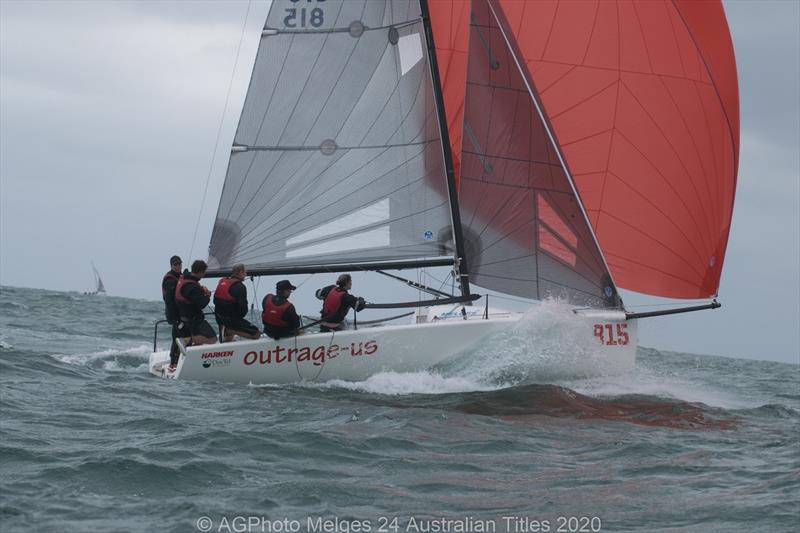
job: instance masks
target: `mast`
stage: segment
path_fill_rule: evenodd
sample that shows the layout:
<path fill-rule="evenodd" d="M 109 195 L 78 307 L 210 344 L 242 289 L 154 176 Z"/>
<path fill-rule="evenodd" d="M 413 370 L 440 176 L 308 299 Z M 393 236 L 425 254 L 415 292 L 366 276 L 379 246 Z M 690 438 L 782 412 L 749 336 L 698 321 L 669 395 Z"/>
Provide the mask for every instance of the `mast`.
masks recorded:
<path fill-rule="evenodd" d="M 454 242 L 455 250 L 455 259 L 454 266 L 462 296 L 470 296 L 468 261 L 465 253 L 457 191 L 447 122 L 439 75 L 438 66 L 427 0 L 420 0 L 421 13 L 428 51 L 429 63 L 441 140 L 445 165 Z"/>

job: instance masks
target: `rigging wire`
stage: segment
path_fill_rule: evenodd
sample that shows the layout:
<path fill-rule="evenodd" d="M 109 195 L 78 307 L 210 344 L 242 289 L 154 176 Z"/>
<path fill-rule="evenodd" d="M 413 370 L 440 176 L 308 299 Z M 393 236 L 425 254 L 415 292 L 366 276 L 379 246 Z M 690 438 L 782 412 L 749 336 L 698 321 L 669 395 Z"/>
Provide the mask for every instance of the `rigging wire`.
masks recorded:
<path fill-rule="evenodd" d="M 258 286 L 259 288 L 261 277 L 258 278 L 258 284 L 256 284 L 255 277 L 250 275 L 251 284 L 253 288 L 253 300 L 250 306 L 250 318 L 251 322 L 255 321 L 256 317 L 255 306 L 258 301 Z M 260 311 L 264 311 L 263 310 L 259 308 Z"/>
<path fill-rule="evenodd" d="M 498 295 L 493 293 L 491 298 L 495 298 L 521 303 L 528 304 L 532 303 L 528 300 Z M 441 283 L 440 288 L 443 287 L 452 276 L 452 270 L 444 280 L 440 280 L 428 272 L 427 276 L 435 281 Z"/>
<path fill-rule="evenodd" d="M 228 107 L 233 83 L 238 64 L 241 49 L 249 16 L 252 0 L 248 0 L 247 8 L 243 23 L 234 63 L 227 91 L 225 102 L 214 145 L 212 156 L 202 197 L 190 249 L 189 260 L 191 261 L 199 227 L 207 195 L 208 189 L 216 158 L 219 143 Z"/>

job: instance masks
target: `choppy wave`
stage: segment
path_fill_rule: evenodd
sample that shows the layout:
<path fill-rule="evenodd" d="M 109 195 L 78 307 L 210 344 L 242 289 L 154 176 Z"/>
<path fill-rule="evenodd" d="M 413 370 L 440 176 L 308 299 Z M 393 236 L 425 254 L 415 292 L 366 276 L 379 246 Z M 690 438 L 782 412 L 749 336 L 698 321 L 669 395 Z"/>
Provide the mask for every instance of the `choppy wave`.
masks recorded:
<path fill-rule="evenodd" d="M 0 335 L 0 349 L 9 350 L 13 348 L 13 345 L 9 342 L 6 339 L 3 335 Z"/>
<path fill-rule="evenodd" d="M 370 519 L 375 530 L 378 516 L 525 516 L 553 521 L 556 516 L 600 516 L 604 531 L 794 531 L 799 520 L 796 498 L 800 490 L 800 401 L 797 366 L 639 349 L 636 369 L 615 373 L 560 305 L 547 301 L 511 330 L 491 335 L 459 358 L 422 373 L 380 373 L 366 380 L 251 387 L 155 379 L 147 373 L 154 322 L 163 314 L 160 303 L 4 288 L 4 299 L 25 305 L 3 307 L 0 316 L 0 413 L 3 431 L 0 446 L 0 522 L 3 532 L 39 530 L 94 531 L 195 531 L 197 518 L 208 515 L 218 527 L 222 516 L 257 515 L 303 519 L 310 515 Z M 166 346 L 166 331 L 160 331 L 159 346 Z M 42 327 L 56 320 L 58 328 Z"/>
<path fill-rule="evenodd" d="M 106 370 L 120 370 L 133 369 L 138 370 L 147 369 L 147 363 L 152 352 L 152 346 L 141 344 L 137 346 L 126 348 L 112 348 L 90 353 L 57 354 L 53 354 L 52 357 L 67 364 L 87 366 L 93 368 L 102 368 Z"/>
<path fill-rule="evenodd" d="M 299 386 L 323 388 L 339 388 L 370 393 L 389 395 L 432 394 L 441 394 L 490 390 L 502 387 L 483 384 L 464 377 L 446 377 L 435 372 L 423 371 L 410 373 L 384 372 L 376 374 L 363 381 L 357 382 L 338 380 L 331 380 L 320 384 L 308 383 Z"/>

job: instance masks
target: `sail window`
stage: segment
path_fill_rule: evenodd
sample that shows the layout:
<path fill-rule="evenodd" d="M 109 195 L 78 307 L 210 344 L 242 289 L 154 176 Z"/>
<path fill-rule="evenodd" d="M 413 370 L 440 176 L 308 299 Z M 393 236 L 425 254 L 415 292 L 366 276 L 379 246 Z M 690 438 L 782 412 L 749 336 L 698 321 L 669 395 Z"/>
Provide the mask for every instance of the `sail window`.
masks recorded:
<path fill-rule="evenodd" d="M 357 250 L 382 247 L 388 247 L 390 243 L 390 225 L 385 225 L 369 231 L 359 233 L 336 239 L 332 239 L 318 244 L 308 246 L 293 250 L 286 250 L 286 257 L 291 258 L 332 254 Z"/>
<path fill-rule="evenodd" d="M 400 37 L 398 44 L 398 51 L 400 59 L 401 69 L 401 75 L 404 75 L 412 69 L 423 58 L 421 41 L 418 33 L 412 33 L 412 34 Z"/>
<path fill-rule="evenodd" d="M 577 257 L 574 251 L 566 246 L 561 240 L 544 225 L 540 225 L 538 235 L 540 249 L 549 255 L 564 262 L 574 268 L 577 264 Z"/>
<path fill-rule="evenodd" d="M 387 198 L 349 214 L 344 218 L 328 222 L 326 224 L 307 231 L 286 240 L 287 247 L 345 232 L 357 230 L 365 227 L 374 225 L 390 219 L 390 207 L 389 199 Z"/>
<path fill-rule="evenodd" d="M 574 231 L 563 221 L 561 217 L 544 197 L 542 194 L 537 194 L 537 206 L 539 223 L 539 245 L 540 249 L 574 267 L 577 263 L 576 251 L 578 244 L 578 238 Z"/>

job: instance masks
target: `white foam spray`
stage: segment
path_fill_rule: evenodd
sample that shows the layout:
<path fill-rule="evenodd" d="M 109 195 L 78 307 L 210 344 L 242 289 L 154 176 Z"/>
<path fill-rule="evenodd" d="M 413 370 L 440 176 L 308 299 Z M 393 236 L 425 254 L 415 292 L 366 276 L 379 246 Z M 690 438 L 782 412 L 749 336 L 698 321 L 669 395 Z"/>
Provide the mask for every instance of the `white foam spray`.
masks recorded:
<path fill-rule="evenodd" d="M 439 394 L 461 392 L 494 390 L 527 383 L 552 383 L 558 380 L 600 375 L 609 371 L 610 361 L 606 360 L 585 322 L 574 314 L 567 304 L 556 301 L 544 301 L 534 306 L 517 322 L 506 329 L 492 333 L 464 352 L 430 370 L 411 373 L 384 372 L 359 382 L 333 380 L 317 386 L 336 387 L 386 394 Z"/>
<path fill-rule="evenodd" d="M 613 371 L 614 365 L 606 356 L 583 319 L 575 315 L 570 307 L 562 302 L 547 299 L 531 308 L 511 327 L 488 336 L 452 362 L 441 366 L 442 372 L 446 375 L 457 374 L 481 383 L 507 386 L 528 383 L 551 383 L 558 380 L 581 378 L 606 374 Z"/>
<path fill-rule="evenodd" d="M 152 351 L 150 346 L 146 344 L 141 344 L 133 347 L 123 348 L 111 348 L 95 352 L 70 354 L 55 354 L 51 357 L 68 364 L 99 367 L 105 370 L 113 371 L 146 370 L 148 361 Z"/>
<path fill-rule="evenodd" d="M 332 380 L 322 383 L 307 383 L 302 386 L 318 388 L 342 388 L 350 390 L 391 395 L 424 394 L 440 394 L 464 392 L 492 390 L 500 387 L 483 384 L 461 377 L 446 377 L 434 371 L 421 371 L 408 373 L 384 372 L 376 374 L 363 381 L 355 382 L 340 380 Z"/>

